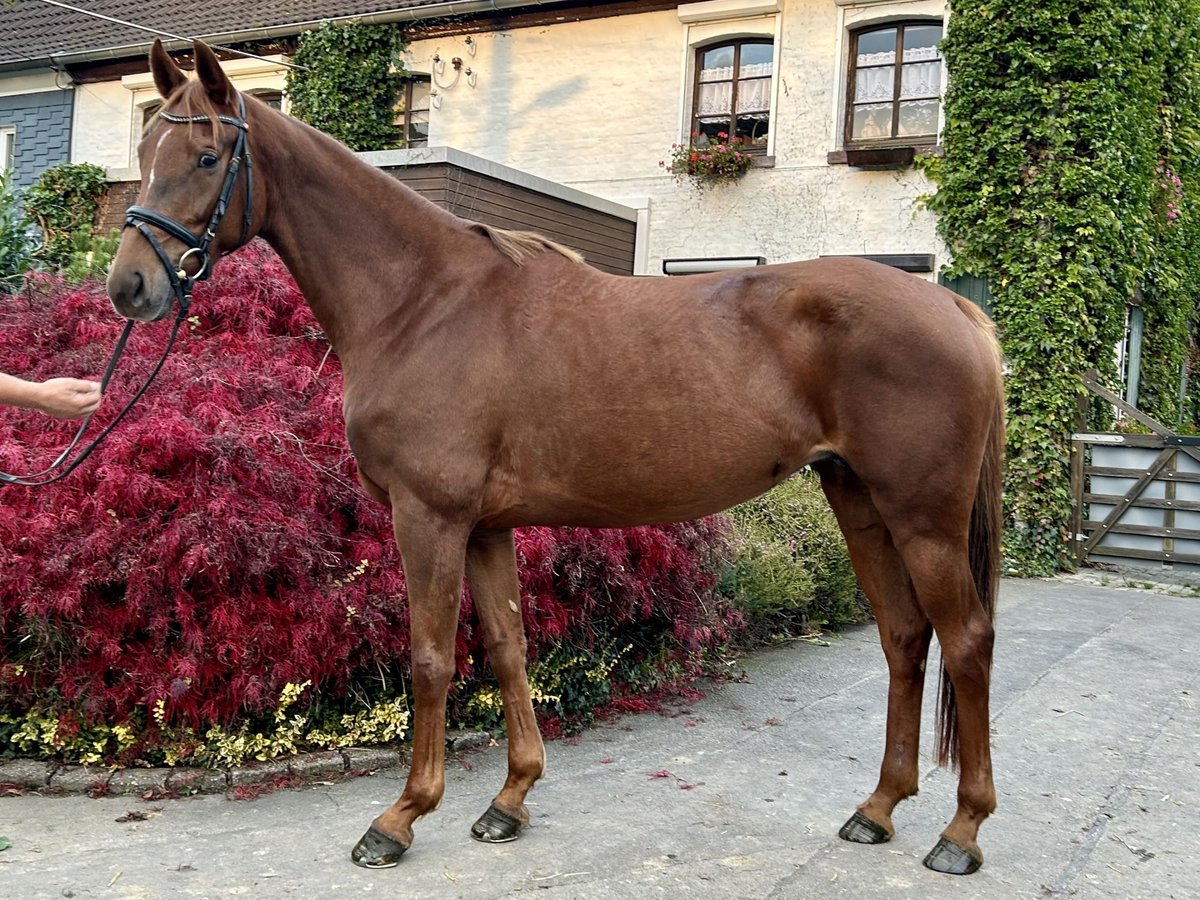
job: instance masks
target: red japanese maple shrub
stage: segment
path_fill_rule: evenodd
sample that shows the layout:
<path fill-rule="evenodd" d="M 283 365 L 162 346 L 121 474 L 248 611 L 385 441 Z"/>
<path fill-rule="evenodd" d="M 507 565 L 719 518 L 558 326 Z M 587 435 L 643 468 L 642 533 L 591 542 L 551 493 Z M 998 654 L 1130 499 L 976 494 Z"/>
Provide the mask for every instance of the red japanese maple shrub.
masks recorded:
<path fill-rule="evenodd" d="M 360 491 L 343 432 L 340 366 L 289 274 L 269 248 L 257 243 L 222 263 L 214 280 L 198 285 L 191 315 L 156 383 L 94 455 L 64 481 L 43 488 L 0 486 L 0 713 L 19 714 L 37 704 L 59 710 L 74 723 L 135 721 L 151 736 L 155 726 L 228 726 L 274 709 L 285 684 L 313 683 L 309 703 L 368 699 L 405 682 L 408 642 L 407 601 L 388 511 Z M 642 640 L 636 653 L 676 656 L 723 641 L 731 618 L 713 594 L 726 534 L 720 519 L 673 526 L 612 531 L 528 529 L 517 536 L 532 656 L 564 642 L 587 648 L 632 628 Z M 99 377 L 121 325 L 98 284 L 73 287 L 44 277 L 0 304 L 0 368 L 25 378 Z M 19 473 L 40 470 L 64 447 L 75 426 L 38 413 L 5 408 L 0 415 L 0 470 Z M 94 434 L 119 410 L 157 359 L 171 324 L 136 326 L 123 362 L 89 431 Z M 479 639 L 467 597 L 457 651 L 460 674 L 469 679 L 481 676 Z"/>

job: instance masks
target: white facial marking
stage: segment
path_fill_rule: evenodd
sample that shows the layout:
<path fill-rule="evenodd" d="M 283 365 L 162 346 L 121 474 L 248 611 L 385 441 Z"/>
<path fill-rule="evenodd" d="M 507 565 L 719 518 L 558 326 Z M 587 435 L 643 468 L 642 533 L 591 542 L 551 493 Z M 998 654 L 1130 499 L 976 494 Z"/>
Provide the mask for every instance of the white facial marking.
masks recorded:
<path fill-rule="evenodd" d="M 157 153 L 163 142 L 173 129 L 174 126 L 169 126 L 162 134 L 155 146 L 155 159 L 157 159 Z M 147 188 L 151 188 L 153 185 L 155 177 L 153 164 L 147 178 Z"/>

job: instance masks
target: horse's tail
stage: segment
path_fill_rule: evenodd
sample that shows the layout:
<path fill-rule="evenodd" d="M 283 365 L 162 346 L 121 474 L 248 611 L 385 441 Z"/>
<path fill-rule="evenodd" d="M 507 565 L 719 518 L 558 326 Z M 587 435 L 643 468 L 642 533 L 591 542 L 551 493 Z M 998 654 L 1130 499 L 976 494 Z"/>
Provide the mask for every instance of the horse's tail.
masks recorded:
<path fill-rule="evenodd" d="M 1002 492 L 1005 443 L 1004 401 L 1000 368 L 1000 352 L 994 336 L 994 326 L 973 303 L 963 301 L 960 305 L 989 341 L 995 361 L 996 389 L 986 443 L 969 526 L 969 563 L 978 597 L 990 620 L 994 625 L 1001 564 L 1001 543 L 1003 528 Z M 958 765 L 959 742 L 956 698 L 952 683 L 943 665 L 939 675 L 939 697 L 935 726 L 938 741 L 936 760 L 939 765 Z"/>

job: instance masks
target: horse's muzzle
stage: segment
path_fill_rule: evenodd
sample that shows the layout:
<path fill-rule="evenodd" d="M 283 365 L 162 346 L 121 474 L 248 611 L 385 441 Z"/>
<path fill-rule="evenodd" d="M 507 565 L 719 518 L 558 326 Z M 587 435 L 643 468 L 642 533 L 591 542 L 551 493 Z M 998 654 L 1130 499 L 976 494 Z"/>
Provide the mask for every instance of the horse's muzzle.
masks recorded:
<path fill-rule="evenodd" d="M 107 293 L 116 312 L 124 318 L 145 322 L 152 322 L 163 318 L 170 312 L 172 296 L 168 286 L 156 283 L 162 278 L 147 277 L 137 268 L 124 269 L 114 268 L 110 271 L 107 281 Z"/>

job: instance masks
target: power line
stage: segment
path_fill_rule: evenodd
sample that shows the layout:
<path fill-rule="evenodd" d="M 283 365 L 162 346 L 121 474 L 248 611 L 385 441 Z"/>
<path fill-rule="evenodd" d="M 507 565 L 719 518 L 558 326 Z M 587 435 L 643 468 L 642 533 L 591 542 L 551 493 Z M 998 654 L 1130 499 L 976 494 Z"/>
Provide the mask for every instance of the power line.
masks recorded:
<path fill-rule="evenodd" d="M 41 2 L 87 16 L 158 36 L 181 41 L 194 41 L 195 38 L 186 37 L 113 17 L 55 0 L 39 0 Z M 214 49 L 221 49 L 233 54 L 259 60 L 294 69 L 306 69 L 306 67 L 283 61 L 269 60 L 255 54 L 220 45 L 214 45 Z"/>

